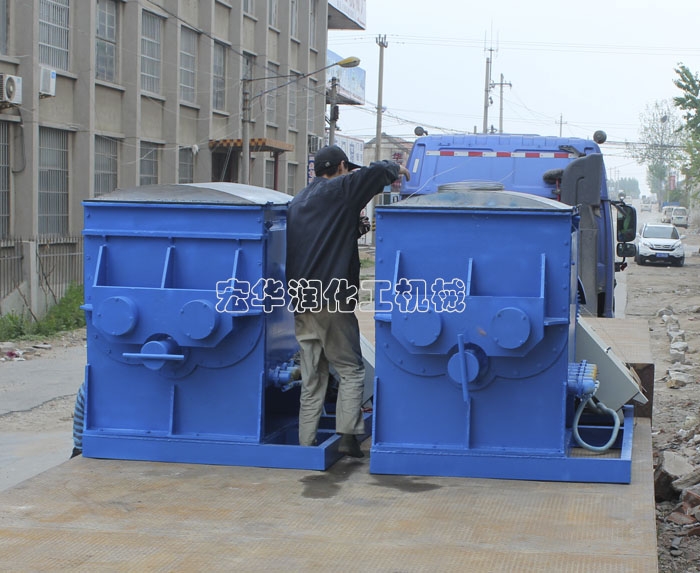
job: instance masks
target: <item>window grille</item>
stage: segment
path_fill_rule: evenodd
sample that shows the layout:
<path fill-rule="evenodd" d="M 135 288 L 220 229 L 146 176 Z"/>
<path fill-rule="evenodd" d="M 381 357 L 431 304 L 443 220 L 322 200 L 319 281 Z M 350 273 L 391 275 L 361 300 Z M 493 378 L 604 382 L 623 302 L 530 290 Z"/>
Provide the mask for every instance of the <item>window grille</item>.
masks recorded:
<path fill-rule="evenodd" d="M 0 53 L 7 54 L 7 33 L 8 27 L 7 12 L 7 8 L 8 0 L 0 0 Z"/>
<path fill-rule="evenodd" d="M 267 80 L 267 84 L 266 88 L 268 91 L 266 98 L 267 123 L 276 124 L 277 122 L 277 102 L 279 95 L 279 89 L 277 89 L 278 78 L 273 77 L 279 75 L 279 66 L 274 64 L 269 64 L 267 72 L 269 76 L 274 76 Z"/>
<path fill-rule="evenodd" d="M 275 187 L 274 174 L 275 176 L 275 161 L 271 160 L 265 160 L 265 187 L 269 189 L 274 189 Z"/>
<path fill-rule="evenodd" d="M 298 190 L 296 187 L 297 165 L 291 163 L 287 165 L 287 188 L 286 192 L 290 195 L 294 195 Z"/>
<path fill-rule="evenodd" d="M 39 154 L 38 215 L 39 235 L 67 236 L 68 231 L 69 177 L 68 144 L 68 132 L 52 128 L 39 127 Z"/>
<path fill-rule="evenodd" d="M 316 48 L 317 36 L 317 26 L 318 4 L 318 0 L 309 0 L 309 48 Z"/>
<path fill-rule="evenodd" d="M 290 0 L 290 36 L 295 39 L 298 35 L 298 0 Z"/>
<path fill-rule="evenodd" d="M 39 0 L 39 63 L 56 69 L 69 70 L 69 35 L 70 25 L 69 0 Z"/>
<path fill-rule="evenodd" d="M 288 87 L 288 125 L 289 129 L 297 129 L 297 98 L 298 94 L 299 86 L 298 82 L 293 82 Z"/>
<path fill-rule="evenodd" d="M 307 112 L 308 116 L 307 121 L 307 129 L 310 134 L 314 134 L 316 130 L 315 112 L 316 98 L 316 91 L 317 83 L 310 78 L 308 83 L 307 96 Z"/>
<path fill-rule="evenodd" d="M 147 142 L 141 142 L 140 147 L 140 185 L 158 184 L 159 150 L 160 145 Z"/>
<path fill-rule="evenodd" d="M 151 13 L 144 11 L 142 17 L 141 54 L 141 87 L 143 91 L 155 94 L 160 94 L 161 72 L 161 34 L 162 22 L 161 18 Z"/>
<path fill-rule="evenodd" d="M 225 88 L 226 80 L 225 68 L 226 54 L 226 49 L 224 45 L 220 43 L 214 43 L 213 72 L 212 101 L 212 108 L 219 110 L 224 110 L 226 103 L 226 92 Z"/>
<path fill-rule="evenodd" d="M 98 197 L 117 188 L 118 184 L 118 141 L 112 138 L 100 136 L 95 136 L 94 167 L 94 196 Z"/>
<path fill-rule="evenodd" d="M 96 78 L 102 80 L 111 82 L 115 82 L 117 78 L 117 29 L 118 9 L 116 0 L 97 0 L 96 29 Z"/>
<path fill-rule="evenodd" d="M 9 124 L 6 122 L 0 122 L 0 238 L 5 238 L 9 236 L 10 230 L 10 188 L 9 190 L 10 178 L 9 147 Z"/>
<path fill-rule="evenodd" d="M 180 50 L 180 97 L 181 101 L 189 103 L 195 103 L 196 95 L 196 90 L 195 86 L 196 78 L 197 50 L 198 33 L 187 27 L 181 27 Z"/>
<path fill-rule="evenodd" d="M 277 0 L 268 0 L 268 25 L 276 28 L 278 24 L 278 19 Z"/>
<path fill-rule="evenodd" d="M 191 147 L 179 147 L 179 164 L 178 183 L 194 183 L 194 155 Z"/>

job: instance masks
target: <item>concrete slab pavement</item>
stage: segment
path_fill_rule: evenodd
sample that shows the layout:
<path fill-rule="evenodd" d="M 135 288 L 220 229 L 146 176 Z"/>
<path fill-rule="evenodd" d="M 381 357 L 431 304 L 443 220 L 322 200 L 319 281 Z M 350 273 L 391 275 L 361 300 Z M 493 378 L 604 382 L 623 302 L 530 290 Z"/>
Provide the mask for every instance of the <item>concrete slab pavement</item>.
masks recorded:
<path fill-rule="evenodd" d="M 72 406 L 76 392 L 83 380 L 86 361 L 86 348 L 82 345 L 54 349 L 24 361 L 9 361 L 0 363 L 0 492 L 53 467 L 67 460 L 72 449 Z M 45 406 L 58 399 L 62 399 L 60 413 Z"/>

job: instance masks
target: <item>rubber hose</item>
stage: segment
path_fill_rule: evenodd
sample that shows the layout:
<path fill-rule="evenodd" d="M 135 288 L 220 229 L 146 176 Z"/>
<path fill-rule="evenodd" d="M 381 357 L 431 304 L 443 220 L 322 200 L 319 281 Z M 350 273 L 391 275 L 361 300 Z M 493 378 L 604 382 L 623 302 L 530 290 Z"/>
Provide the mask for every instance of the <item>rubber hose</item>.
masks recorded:
<path fill-rule="evenodd" d="M 606 406 L 601 402 L 597 404 L 593 402 L 591 396 L 586 400 L 582 400 L 578 407 L 573 420 L 573 432 L 576 442 L 585 449 L 595 452 L 605 452 L 611 447 L 617 438 L 620 427 L 620 419 L 616 412 Z M 585 407 L 590 401 L 591 407 L 601 413 L 608 413 L 614 418 L 614 425 L 611 436 L 608 442 L 601 446 L 594 446 L 587 443 L 581 438 L 578 429 L 579 420 Z"/>

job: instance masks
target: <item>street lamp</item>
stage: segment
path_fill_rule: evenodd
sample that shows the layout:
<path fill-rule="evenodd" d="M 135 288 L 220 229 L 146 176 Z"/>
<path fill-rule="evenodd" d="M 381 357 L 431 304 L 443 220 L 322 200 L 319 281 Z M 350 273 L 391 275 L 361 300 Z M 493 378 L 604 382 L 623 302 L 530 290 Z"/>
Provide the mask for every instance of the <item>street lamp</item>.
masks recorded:
<path fill-rule="evenodd" d="M 335 66 L 346 68 L 357 67 L 360 63 L 360 59 L 352 56 L 340 60 L 317 70 L 303 74 L 278 75 L 259 78 L 242 78 L 242 112 L 241 116 L 242 148 L 241 183 L 245 184 L 249 184 L 250 180 L 249 170 L 250 152 L 250 119 L 251 105 L 253 100 L 271 92 Z M 254 96 L 250 97 L 250 83 L 254 81 L 273 79 L 281 79 L 284 78 L 294 78 L 289 81 L 281 85 L 262 91 Z"/>

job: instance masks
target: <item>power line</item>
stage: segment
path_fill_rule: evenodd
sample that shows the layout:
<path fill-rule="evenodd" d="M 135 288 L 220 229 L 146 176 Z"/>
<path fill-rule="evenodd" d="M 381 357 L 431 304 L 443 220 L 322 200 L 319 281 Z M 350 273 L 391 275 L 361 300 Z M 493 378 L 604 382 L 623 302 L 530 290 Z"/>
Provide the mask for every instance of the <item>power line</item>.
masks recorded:
<path fill-rule="evenodd" d="M 526 51 L 545 51 L 613 54 L 674 56 L 685 55 L 700 55 L 700 49 L 696 48 L 660 46 L 614 44 L 599 44 L 565 43 L 534 41 L 507 41 L 499 40 L 499 45 L 503 48 L 511 48 Z M 409 45 L 447 47 L 472 47 L 481 49 L 483 45 L 483 39 L 456 38 L 449 38 L 438 36 L 418 36 L 388 35 L 393 43 Z M 357 42 L 373 40 L 373 35 L 345 33 L 342 40 L 333 39 L 333 46 L 356 44 Z"/>

